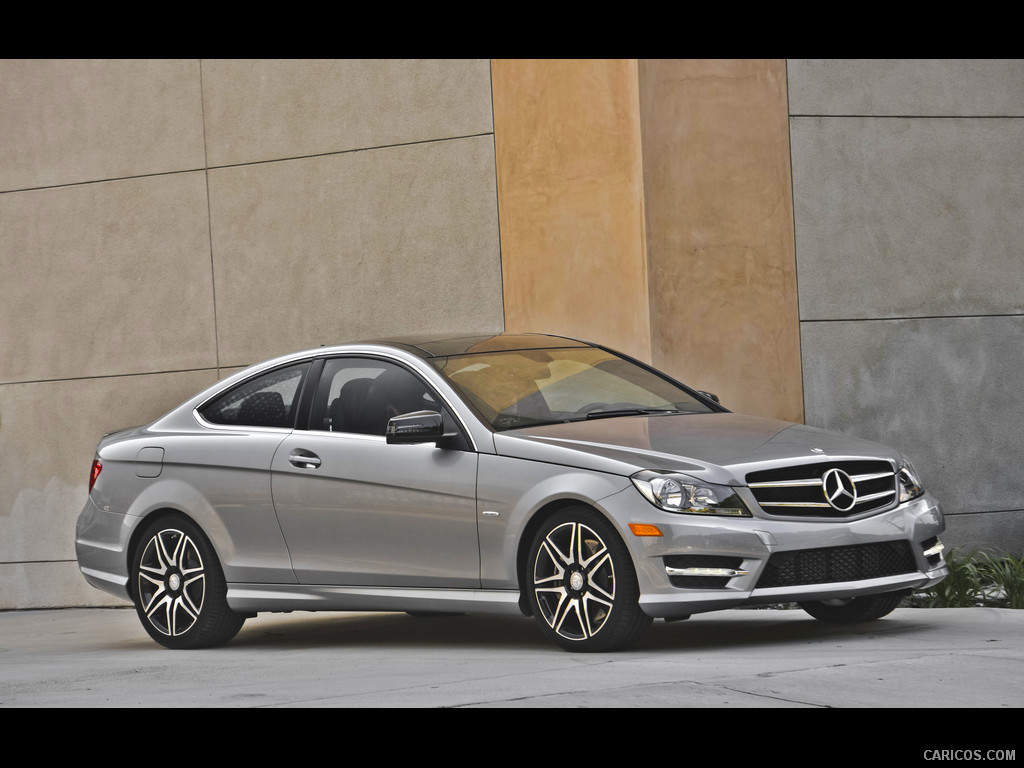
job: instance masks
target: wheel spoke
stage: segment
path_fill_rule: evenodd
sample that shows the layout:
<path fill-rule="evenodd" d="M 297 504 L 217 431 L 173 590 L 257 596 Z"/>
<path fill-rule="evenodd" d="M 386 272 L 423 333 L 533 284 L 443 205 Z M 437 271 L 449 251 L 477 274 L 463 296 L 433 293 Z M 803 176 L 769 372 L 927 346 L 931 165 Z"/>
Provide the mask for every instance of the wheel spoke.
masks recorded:
<path fill-rule="evenodd" d="M 541 604 L 543 616 L 548 625 L 554 628 L 562 611 L 567 602 L 567 597 L 566 590 L 560 586 L 556 588 L 539 588 L 535 590 L 535 594 L 538 601 Z"/>
<path fill-rule="evenodd" d="M 165 558 L 163 549 L 159 542 L 158 536 L 148 544 L 139 569 L 161 576 L 167 572 L 167 562 Z"/>
<path fill-rule="evenodd" d="M 158 550 L 158 556 L 162 562 L 169 566 L 174 566 L 177 562 L 177 555 L 184 537 L 180 532 L 174 531 L 165 531 L 158 535 L 156 539 Z M 171 546 L 171 551 L 166 550 L 169 542 Z"/>
<path fill-rule="evenodd" d="M 184 598 L 180 597 L 174 601 L 172 606 L 173 618 L 173 625 L 171 634 L 176 636 L 188 631 L 198 618 L 198 611 L 192 611 Z M 182 614 L 185 614 L 186 620 L 182 621 Z"/>
<path fill-rule="evenodd" d="M 545 576 L 541 574 L 540 562 L 535 570 L 534 584 L 540 584 L 553 581 L 560 581 L 564 575 L 564 569 L 560 555 L 557 549 L 546 540 L 542 544 L 541 551 L 538 555 L 538 561 L 541 554 L 546 554 L 549 567 L 544 569 Z"/>
<path fill-rule="evenodd" d="M 581 612 L 580 600 L 575 598 L 566 601 L 561 607 L 561 613 L 555 616 L 555 622 L 552 626 L 562 636 L 572 639 L 586 639 L 589 635 L 587 625 Z"/>
<path fill-rule="evenodd" d="M 610 554 L 605 552 L 601 560 L 595 564 L 588 574 L 588 583 L 591 589 L 601 594 L 606 600 L 610 609 L 611 604 L 614 599 L 614 576 L 613 565 Z"/>
<path fill-rule="evenodd" d="M 574 561 L 573 556 L 574 547 L 573 545 L 576 534 L 576 528 L 575 524 L 570 524 L 572 527 L 569 533 L 569 539 L 566 553 L 563 552 L 556 543 L 553 536 L 566 526 L 560 527 L 547 536 L 543 542 L 550 555 L 554 563 L 560 563 L 566 566 L 572 565 Z"/>
<path fill-rule="evenodd" d="M 583 611 L 586 621 L 586 630 L 589 635 L 593 635 L 599 631 L 608 617 L 613 607 L 611 602 L 597 597 L 591 594 L 586 594 L 583 599 Z"/>
<path fill-rule="evenodd" d="M 187 606 L 190 611 L 197 616 L 201 610 L 204 598 L 205 580 L 204 576 L 199 575 L 187 582 L 183 588 L 181 598 L 182 604 Z"/>
<path fill-rule="evenodd" d="M 144 612 L 149 613 L 154 603 L 164 592 L 164 585 L 162 580 L 154 579 L 147 574 L 139 573 L 139 593 L 143 603 L 142 608 Z"/>
<path fill-rule="evenodd" d="M 577 526 L 581 529 L 577 537 L 578 555 L 578 561 L 583 567 L 588 568 L 591 562 L 608 551 L 604 544 L 592 531 L 581 526 Z M 583 530 L 585 530 L 587 535 L 583 535 Z"/>
<path fill-rule="evenodd" d="M 165 634 L 170 634 L 172 605 L 172 601 L 169 595 L 164 594 L 159 600 L 155 600 L 150 603 L 150 608 L 145 611 L 147 618 L 149 618 L 152 625 Z"/>

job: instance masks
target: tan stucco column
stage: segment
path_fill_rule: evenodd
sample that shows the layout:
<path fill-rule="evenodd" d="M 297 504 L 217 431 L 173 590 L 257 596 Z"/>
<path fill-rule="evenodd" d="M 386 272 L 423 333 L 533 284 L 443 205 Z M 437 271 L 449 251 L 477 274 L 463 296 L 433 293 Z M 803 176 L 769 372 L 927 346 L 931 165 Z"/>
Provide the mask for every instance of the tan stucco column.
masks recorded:
<path fill-rule="evenodd" d="M 696 387 L 713 391 L 733 410 L 795 421 L 803 417 L 785 67 L 783 60 L 599 60 L 499 61 L 491 62 L 505 322 L 508 330 L 547 331 L 598 341 L 652 362 Z"/>
<path fill-rule="evenodd" d="M 598 341 L 650 361 L 651 349 L 643 210 L 643 176 L 638 115 L 637 68 L 636 60 L 494 60 L 492 66 L 499 215 L 506 328 L 511 331 L 545 331 Z"/>

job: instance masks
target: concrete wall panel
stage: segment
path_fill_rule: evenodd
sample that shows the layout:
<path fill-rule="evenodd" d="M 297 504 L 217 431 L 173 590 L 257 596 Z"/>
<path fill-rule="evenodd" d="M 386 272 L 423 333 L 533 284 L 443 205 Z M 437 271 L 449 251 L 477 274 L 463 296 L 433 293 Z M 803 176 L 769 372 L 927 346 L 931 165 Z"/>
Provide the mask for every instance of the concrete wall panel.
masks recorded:
<path fill-rule="evenodd" d="M 97 440 L 105 431 L 147 422 L 234 368 L 289 349 L 347 338 L 424 330 L 502 329 L 502 311 L 488 61 L 363 62 L 0 61 L 0 456 L 0 609 L 113 602 L 81 580 L 74 562 L 73 524 L 85 500 L 89 466 Z"/>
<path fill-rule="evenodd" d="M 381 60 L 290 60 L 268 61 L 205 60 L 202 66 L 208 153 L 210 167 L 482 134 L 492 132 L 488 60 Z"/>
<path fill-rule="evenodd" d="M 44 607 L 130 607 L 130 602 L 93 588 L 86 583 L 76 563 L 72 559 L 58 562 L 0 562 L 0 605 L 6 610 L 26 610 Z"/>
<path fill-rule="evenodd" d="M 446 331 L 464 329 L 500 330 L 502 326 L 499 254 L 492 138 L 482 137 L 210 171 L 211 208 L 221 365 L 243 365 L 295 349 L 357 338 L 376 338 L 428 329 Z"/>
<path fill-rule="evenodd" d="M 68 568 L 48 574 L 47 567 L 74 560 L 74 528 L 76 519 L 87 498 L 88 475 L 96 444 L 104 433 L 150 421 L 217 380 L 216 370 L 164 374 L 0 385 L 0 481 L 0 583 L 0 608 L 79 604 L 93 599 L 92 590 L 79 576 L 77 581 L 67 579 Z M 22 589 L 35 597 L 33 603 Z"/>
<path fill-rule="evenodd" d="M 205 181 L 203 173 L 185 173 L 0 195 L 0 328 L 0 382 L 98 376 L 216 366 L 213 305 Z"/>
<path fill-rule="evenodd" d="M 901 59 L 817 60 L 793 59 L 788 61 L 790 113 L 794 115 L 947 116 L 1024 116 L 1024 59 L 941 60 Z"/>
<path fill-rule="evenodd" d="M 807 421 L 814 425 L 871 439 L 903 449 L 921 473 L 925 484 L 951 515 L 1020 510 L 1024 499 L 1024 440 L 1024 416 L 1015 387 L 1007 385 L 1024 377 L 1024 317 L 967 318 L 803 323 L 803 342 Z M 1017 536 L 1024 539 L 1024 516 L 1017 525 Z"/>
<path fill-rule="evenodd" d="M 1020 257 L 1024 235 L 1024 184 L 1024 132 L 1018 119 L 954 119 L 793 118 L 792 123 L 793 169 L 801 315 L 803 319 L 970 315 L 1024 312 L 1024 260 Z"/>
<path fill-rule="evenodd" d="M 0 60 L 0 191 L 15 190 L 202 168 L 204 161 L 202 102 L 198 60 Z"/>
<path fill-rule="evenodd" d="M 1024 201 L 1024 61 L 883 61 L 789 61 L 792 157 L 807 423 L 881 439 L 908 452 L 949 514 L 950 544 L 967 548 L 980 546 L 1020 553 L 1024 547 L 1024 485 L 1021 480 L 1023 418 L 1012 384 L 1024 374 L 1024 262 L 1020 257 Z"/>

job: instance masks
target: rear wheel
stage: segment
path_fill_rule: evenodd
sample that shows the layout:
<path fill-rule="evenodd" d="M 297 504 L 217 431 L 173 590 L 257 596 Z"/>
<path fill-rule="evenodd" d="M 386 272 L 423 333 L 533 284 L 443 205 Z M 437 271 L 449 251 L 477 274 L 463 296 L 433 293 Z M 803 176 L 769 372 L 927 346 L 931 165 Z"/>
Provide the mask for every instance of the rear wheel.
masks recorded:
<path fill-rule="evenodd" d="M 893 611 L 900 603 L 905 593 L 898 592 L 853 598 L 806 602 L 800 603 L 800 607 L 816 619 L 830 623 L 854 623 L 870 621 L 883 617 Z"/>
<path fill-rule="evenodd" d="M 236 635 L 245 621 L 245 617 L 232 611 L 226 601 L 227 588 L 223 573 L 213 549 L 200 529 L 183 515 L 163 516 L 145 528 L 134 556 L 131 575 L 137 612 L 145 630 L 154 640 L 168 648 L 183 649 L 210 647 L 226 643 Z"/>
<path fill-rule="evenodd" d="M 639 589 L 634 568 L 626 547 L 612 526 L 597 511 L 581 506 L 563 510 L 546 521 L 534 538 L 529 552 L 528 597 L 531 609 L 543 633 L 556 644 L 568 650 L 586 652 L 617 650 L 631 645 L 652 620 L 639 607 Z"/>

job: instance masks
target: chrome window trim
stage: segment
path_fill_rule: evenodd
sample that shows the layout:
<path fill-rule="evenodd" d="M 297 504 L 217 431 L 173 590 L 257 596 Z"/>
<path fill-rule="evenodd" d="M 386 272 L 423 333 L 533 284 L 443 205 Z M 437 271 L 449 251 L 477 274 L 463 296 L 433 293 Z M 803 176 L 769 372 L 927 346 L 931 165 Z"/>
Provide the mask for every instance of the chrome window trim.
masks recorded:
<path fill-rule="evenodd" d="M 305 362 L 311 364 L 318 360 L 328 360 L 342 358 L 376 358 L 398 365 L 422 379 L 446 406 L 467 440 L 473 452 L 479 453 L 480 449 L 472 432 L 448 395 L 429 377 L 402 357 L 384 349 L 361 348 L 340 350 L 325 348 L 312 355 L 307 351 L 292 358 L 276 359 L 254 371 L 252 375 L 219 389 L 194 407 L 192 414 L 198 424 L 204 428 L 220 431 L 274 433 L 287 434 L 293 432 L 346 435 L 352 437 L 376 438 L 384 442 L 386 437 L 316 429 L 300 429 L 293 427 L 265 427 L 238 425 L 215 424 L 202 417 L 201 409 L 231 390 L 265 374 Z"/>
<path fill-rule="evenodd" d="M 296 430 L 292 427 L 266 427 L 239 425 L 223 424 L 216 424 L 208 421 L 202 417 L 198 407 L 193 410 L 193 415 L 200 426 L 208 429 L 220 431 L 251 432 L 287 434 Z"/>

